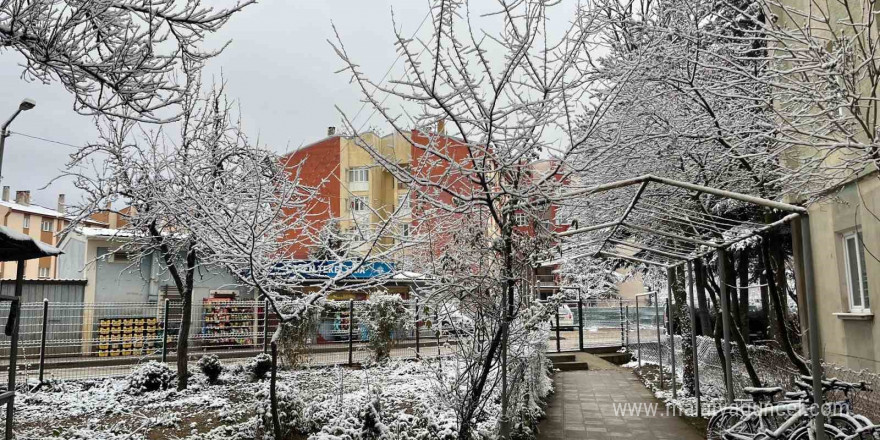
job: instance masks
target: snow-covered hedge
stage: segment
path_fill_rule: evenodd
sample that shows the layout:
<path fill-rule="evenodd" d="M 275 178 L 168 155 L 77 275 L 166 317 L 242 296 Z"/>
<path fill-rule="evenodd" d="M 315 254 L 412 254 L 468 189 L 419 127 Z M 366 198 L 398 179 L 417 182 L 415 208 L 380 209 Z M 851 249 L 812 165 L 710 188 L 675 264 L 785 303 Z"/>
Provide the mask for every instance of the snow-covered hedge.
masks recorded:
<path fill-rule="evenodd" d="M 147 392 L 162 390 L 166 389 L 170 387 L 176 375 L 166 364 L 155 361 L 150 361 L 139 366 L 130 374 L 126 378 L 129 393 L 137 395 Z"/>

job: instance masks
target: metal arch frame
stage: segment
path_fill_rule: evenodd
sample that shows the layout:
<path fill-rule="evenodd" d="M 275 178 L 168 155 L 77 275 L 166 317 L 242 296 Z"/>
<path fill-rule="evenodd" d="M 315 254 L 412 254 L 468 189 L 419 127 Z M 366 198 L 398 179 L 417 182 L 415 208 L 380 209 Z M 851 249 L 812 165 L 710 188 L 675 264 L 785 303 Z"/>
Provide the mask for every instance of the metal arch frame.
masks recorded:
<path fill-rule="evenodd" d="M 733 401 L 733 395 L 731 363 L 730 320 L 727 293 L 727 276 L 724 265 L 726 249 L 735 244 L 787 223 L 792 223 L 792 240 L 801 250 L 800 255 L 795 255 L 795 278 L 803 280 L 803 292 L 807 308 L 808 338 L 814 401 L 821 407 L 824 401 L 821 382 L 824 375 L 820 357 L 821 346 L 817 302 L 814 284 L 809 212 L 803 207 L 758 197 L 657 176 L 649 174 L 634 178 L 621 180 L 564 193 L 551 198 L 550 202 L 559 202 L 575 198 L 584 197 L 634 185 L 641 185 L 621 217 L 617 220 L 567 231 L 555 234 L 560 238 L 612 228 L 595 252 L 582 254 L 575 257 L 611 258 L 649 265 L 667 269 L 667 277 L 679 266 L 685 265 L 691 299 L 693 301 L 693 261 L 707 256 L 714 252 L 719 254 L 719 270 L 724 341 L 726 387 L 728 403 Z M 720 243 L 713 242 L 638 226 L 626 222 L 628 216 L 632 212 L 649 183 L 655 183 L 734 200 L 787 212 L 783 218 L 758 228 L 752 228 L 748 234 Z M 657 235 L 711 249 L 693 255 L 675 257 L 668 252 L 664 252 L 636 242 L 624 245 L 671 259 L 674 263 L 665 263 L 631 255 L 625 255 L 603 250 L 611 242 L 621 242 L 612 236 L 620 227 L 626 227 L 651 235 Z M 817 440 L 824 440 L 824 418 L 820 411 L 815 419 L 815 435 Z M 694 356 L 695 374 L 699 375 L 698 358 Z"/>

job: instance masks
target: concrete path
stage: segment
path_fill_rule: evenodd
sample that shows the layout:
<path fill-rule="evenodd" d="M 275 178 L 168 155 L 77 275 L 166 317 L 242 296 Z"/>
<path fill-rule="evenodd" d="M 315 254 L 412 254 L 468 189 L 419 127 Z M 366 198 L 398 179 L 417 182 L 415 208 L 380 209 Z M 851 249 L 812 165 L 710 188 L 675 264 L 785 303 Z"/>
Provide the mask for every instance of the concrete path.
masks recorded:
<path fill-rule="evenodd" d="M 540 425 L 539 440 L 572 440 L 641 439 L 702 440 L 701 435 L 684 421 L 671 414 L 667 415 L 665 406 L 644 387 L 630 370 L 602 365 L 604 368 L 585 371 L 557 372 L 555 378 L 556 392 L 547 409 L 547 417 Z M 656 404 L 656 414 L 646 414 L 646 410 Z"/>

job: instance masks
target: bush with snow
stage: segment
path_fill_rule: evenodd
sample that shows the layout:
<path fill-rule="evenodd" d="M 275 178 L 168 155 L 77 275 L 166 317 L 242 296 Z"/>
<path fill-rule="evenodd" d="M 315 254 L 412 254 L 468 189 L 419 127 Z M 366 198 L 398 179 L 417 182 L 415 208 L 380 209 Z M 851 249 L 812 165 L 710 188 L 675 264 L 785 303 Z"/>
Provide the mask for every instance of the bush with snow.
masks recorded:
<path fill-rule="evenodd" d="M 412 313 L 403 299 L 399 295 L 376 292 L 371 294 L 365 305 L 364 313 L 369 331 L 369 347 L 374 352 L 375 360 L 380 361 L 387 359 L 390 355 L 392 347 L 395 341 L 395 332 L 405 332 L 412 328 L 413 320 Z"/>
<path fill-rule="evenodd" d="M 305 403 L 299 396 L 299 390 L 279 382 L 276 386 L 276 393 L 278 404 L 278 417 L 282 433 L 282 439 L 290 438 L 296 435 L 308 432 L 310 426 L 307 419 L 304 415 Z M 265 439 L 274 439 L 274 434 L 268 383 L 258 394 L 257 423 L 258 431 L 265 433 Z"/>
<path fill-rule="evenodd" d="M 218 356 L 213 354 L 206 354 L 200 358 L 197 364 L 200 370 L 207 378 L 208 382 L 213 384 L 217 383 L 220 375 L 224 368 Z"/>
<path fill-rule="evenodd" d="M 265 353 L 261 353 L 253 358 L 249 359 L 245 366 L 245 371 L 253 381 L 264 380 L 272 368 L 272 357 Z"/>
<path fill-rule="evenodd" d="M 150 392 L 167 389 L 170 387 L 175 377 L 175 373 L 166 364 L 155 361 L 150 361 L 137 367 L 126 379 L 128 386 L 128 390 L 130 394 L 139 395 L 145 392 Z"/>

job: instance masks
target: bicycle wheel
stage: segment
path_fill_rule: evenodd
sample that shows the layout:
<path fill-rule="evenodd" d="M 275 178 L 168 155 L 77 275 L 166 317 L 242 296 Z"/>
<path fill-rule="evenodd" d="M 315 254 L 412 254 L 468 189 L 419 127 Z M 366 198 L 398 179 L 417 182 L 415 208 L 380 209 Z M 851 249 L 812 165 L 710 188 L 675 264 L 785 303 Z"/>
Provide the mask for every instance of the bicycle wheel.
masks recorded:
<path fill-rule="evenodd" d="M 859 430 L 857 429 L 864 427 L 856 419 L 851 416 L 844 414 L 833 414 L 828 417 L 827 423 L 837 428 L 842 433 L 847 436 L 852 436 Z M 873 436 L 863 437 L 870 440 Z"/>
<path fill-rule="evenodd" d="M 812 433 L 812 423 L 807 426 L 804 426 L 794 431 L 788 438 L 788 440 L 814 440 Z M 833 440 L 838 436 L 842 436 L 842 433 L 835 427 L 826 423 L 824 426 L 825 440 Z"/>
<path fill-rule="evenodd" d="M 734 426 L 745 418 L 746 414 L 742 409 L 735 407 L 727 407 L 729 408 L 724 408 L 712 415 L 708 423 L 707 430 L 707 440 L 723 440 L 723 434 L 729 429 Z"/>

